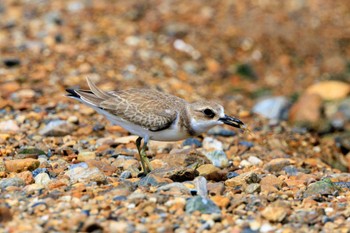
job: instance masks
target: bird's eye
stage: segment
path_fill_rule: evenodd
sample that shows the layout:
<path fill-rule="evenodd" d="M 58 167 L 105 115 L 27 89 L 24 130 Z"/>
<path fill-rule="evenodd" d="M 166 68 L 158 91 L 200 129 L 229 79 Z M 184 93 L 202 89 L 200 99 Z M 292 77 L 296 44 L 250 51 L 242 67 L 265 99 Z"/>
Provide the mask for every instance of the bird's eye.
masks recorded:
<path fill-rule="evenodd" d="M 207 108 L 208 109 L 206 109 L 202 112 L 207 116 L 211 118 L 212 118 L 216 115 L 215 114 L 212 110 Z"/>

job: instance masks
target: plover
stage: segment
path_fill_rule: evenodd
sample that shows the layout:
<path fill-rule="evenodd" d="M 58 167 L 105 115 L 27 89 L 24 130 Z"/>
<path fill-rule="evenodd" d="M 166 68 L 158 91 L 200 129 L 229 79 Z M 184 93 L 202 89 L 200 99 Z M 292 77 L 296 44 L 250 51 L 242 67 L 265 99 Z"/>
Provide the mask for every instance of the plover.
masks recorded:
<path fill-rule="evenodd" d="M 134 89 L 114 91 L 107 92 L 100 89 L 87 77 L 87 82 L 89 86 L 90 90 L 73 89 L 67 89 L 68 96 L 81 102 L 86 105 L 91 107 L 104 116 L 114 124 L 121 126 L 131 133 L 139 136 L 136 141 L 136 145 L 138 150 L 142 167 L 144 173 L 150 172 L 152 168 L 146 155 L 147 144 L 149 140 L 162 141 L 175 141 L 202 134 L 214 126 L 225 124 L 238 128 L 246 129 L 244 123 L 237 118 L 226 115 L 222 106 L 214 102 L 204 100 L 190 103 L 185 100 L 178 97 L 151 89 Z M 141 147 L 142 138 L 145 141 Z"/>

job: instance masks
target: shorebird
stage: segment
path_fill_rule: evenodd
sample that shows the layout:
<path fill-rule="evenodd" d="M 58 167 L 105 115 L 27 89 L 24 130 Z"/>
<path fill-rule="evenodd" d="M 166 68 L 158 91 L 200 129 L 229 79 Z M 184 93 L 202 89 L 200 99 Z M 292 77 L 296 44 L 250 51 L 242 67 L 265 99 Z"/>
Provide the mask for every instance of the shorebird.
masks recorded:
<path fill-rule="evenodd" d="M 196 102 L 190 103 L 185 100 L 178 97 L 151 89 L 135 89 L 112 91 L 107 92 L 100 89 L 87 77 L 87 82 L 90 90 L 72 89 L 65 89 L 68 93 L 67 96 L 77 100 L 94 109 L 99 113 L 105 116 L 111 123 L 116 124 L 124 128 L 131 133 L 139 136 L 136 141 L 136 145 L 138 150 L 143 171 L 146 175 L 152 168 L 146 154 L 148 140 L 163 141 L 176 141 L 201 134 L 215 126 L 225 124 L 238 128 L 245 129 L 244 123 L 237 118 L 226 115 L 222 106 L 214 102 L 201 100 Z M 145 141 L 141 147 L 142 139 Z"/>

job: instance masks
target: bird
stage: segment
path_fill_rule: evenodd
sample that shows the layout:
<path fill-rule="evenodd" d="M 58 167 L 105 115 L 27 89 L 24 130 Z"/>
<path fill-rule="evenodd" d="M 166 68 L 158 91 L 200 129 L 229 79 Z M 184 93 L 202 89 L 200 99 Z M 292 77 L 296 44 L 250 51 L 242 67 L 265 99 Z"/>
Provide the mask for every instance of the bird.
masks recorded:
<path fill-rule="evenodd" d="M 146 153 L 149 140 L 160 141 L 176 141 L 199 135 L 207 131 L 214 126 L 225 124 L 240 129 L 246 129 L 246 125 L 238 118 L 226 115 L 223 106 L 215 102 L 206 100 L 201 100 L 193 102 L 189 102 L 179 97 L 152 89 L 143 88 L 139 89 L 131 89 L 112 91 L 104 91 L 97 87 L 89 77 L 86 78 L 89 90 L 75 89 L 66 89 L 68 94 L 65 96 L 75 99 L 92 108 L 107 118 L 113 124 L 119 125 L 131 133 L 138 136 L 136 143 L 143 172 L 145 175 L 153 170 Z"/>

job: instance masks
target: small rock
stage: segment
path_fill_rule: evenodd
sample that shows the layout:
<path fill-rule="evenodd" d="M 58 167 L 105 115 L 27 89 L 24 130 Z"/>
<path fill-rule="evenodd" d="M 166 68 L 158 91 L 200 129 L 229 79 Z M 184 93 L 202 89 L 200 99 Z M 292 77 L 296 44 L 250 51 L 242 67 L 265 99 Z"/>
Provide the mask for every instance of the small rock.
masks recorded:
<path fill-rule="evenodd" d="M 275 203 L 273 203 L 266 207 L 261 213 L 262 216 L 268 220 L 272 222 L 282 222 L 285 217 L 287 216 L 288 210 L 287 208 L 283 206 L 279 206 L 279 204 Z"/>
<path fill-rule="evenodd" d="M 182 182 L 192 180 L 196 177 L 197 177 L 199 173 L 196 169 L 196 167 L 192 168 L 193 167 L 184 167 L 186 168 L 180 167 L 169 167 L 169 168 L 154 170 L 153 173 L 158 176 L 171 179 L 172 181 L 177 182 Z"/>
<path fill-rule="evenodd" d="M 165 34 L 171 37 L 173 37 L 180 38 L 184 36 L 189 32 L 190 26 L 186 24 L 180 23 L 169 23 L 164 27 L 163 31 L 164 29 Z"/>
<path fill-rule="evenodd" d="M 267 163 L 264 167 L 264 169 L 270 172 L 276 172 L 280 171 L 285 167 L 291 164 L 291 160 L 290 159 L 280 158 L 276 158 Z"/>
<path fill-rule="evenodd" d="M 198 211 L 202 213 L 203 214 L 208 214 L 221 213 L 220 209 L 212 200 L 204 198 L 200 196 L 196 196 L 196 197 L 189 198 L 186 202 L 186 208 L 185 206 L 186 212 L 186 213 L 190 214 L 195 211 Z"/>
<path fill-rule="evenodd" d="M 240 175 L 236 172 L 228 172 L 226 176 L 228 178 L 226 179 L 230 179 L 238 176 Z"/>
<path fill-rule="evenodd" d="M 139 181 L 138 185 L 141 186 L 147 187 L 150 186 L 158 187 L 167 184 L 172 183 L 172 180 L 168 179 L 170 178 L 165 178 L 149 173 Z"/>
<path fill-rule="evenodd" d="M 20 129 L 17 123 L 15 122 L 17 121 L 12 120 L 8 120 L 6 121 L 0 122 L 0 131 L 3 132 L 18 132 Z"/>
<path fill-rule="evenodd" d="M 46 168 L 38 168 L 32 171 L 33 178 L 34 177 L 41 173 L 48 173 L 48 169 Z"/>
<path fill-rule="evenodd" d="M 244 146 L 248 148 L 250 148 L 254 147 L 254 143 L 246 141 L 240 141 L 239 144 L 240 145 Z"/>
<path fill-rule="evenodd" d="M 223 144 L 219 141 L 211 137 L 205 137 L 203 141 L 203 148 L 206 150 L 210 151 L 215 150 L 219 150 L 217 151 L 223 150 Z"/>
<path fill-rule="evenodd" d="M 341 113 L 346 117 L 344 118 L 348 121 L 350 121 L 350 98 L 347 98 L 343 100 L 339 105 L 337 111 Z"/>
<path fill-rule="evenodd" d="M 163 194 L 175 196 L 190 195 L 190 189 L 188 188 L 183 184 L 179 182 L 174 182 L 172 183 L 167 184 L 160 186 L 157 190 L 157 192 L 159 192 Z"/>
<path fill-rule="evenodd" d="M 306 89 L 306 93 L 319 95 L 323 100 L 333 100 L 345 98 L 350 92 L 350 86 L 348 83 L 337 81 L 323 81 L 309 87 Z"/>
<path fill-rule="evenodd" d="M 301 126 L 309 127 L 313 127 L 317 126 L 318 122 L 320 121 L 321 115 L 322 104 L 322 100 L 320 96 L 316 94 L 303 94 L 298 100 L 291 108 L 289 114 L 289 119 L 291 122 Z"/>
<path fill-rule="evenodd" d="M 272 97 L 264 99 L 260 101 L 254 106 L 252 111 L 263 116 L 268 119 L 276 121 L 286 119 L 287 113 L 288 108 L 290 103 L 289 102 L 287 98 L 282 96 L 278 96 L 280 97 Z"/>
<path fill-rule="evenodd" d="M 249 156 L 248 161 L 249 162 L 253 165 L 260 165 L 264 162 L 262 160 L 255 156 Z"/>
<path fill-rule="evenodd" d="M 40 173 L 33 179 L 35 179 L 35 183 L 40 185 L 47 186 L 48 184 L 51 180 L 48 174 L 46 173 Z"/>
<path fill-rule="evenodd" d="M 246 160 L 242 160 L 239 165 L 240 167 L 244 168 L 245 167 L 249 167 L 253 165 L 248 161 Z"/>
<path fill-rule="evenodd" d="M 120 175 L 120 177 L 119 175 L 120 179 L 128 179 L 132 177 L 132 173 L 131 172 L 126 170 L 127 171 L 123 171 Z"/>
<path fill-rule="evenodd" d="M 197 148 L 202 147 L 202 144 L 198 139 L 194 138 L 187 138 L 182 144 L 182 146 L 195 146 Z"/>
<path fill-rule="evenodd" d="M 14 178 L 4 178 L 0 180 L 0 189 L 4 189 L 8 187 L 13 186 L 18 187 L 25 186 L 25 181 L 23 179 L 16 177 L 12 177 Z"/>
<path fill-rule="evenodd" d="M 154 160 L 150 161 L 150 163 L 153 169 L 160 169 L 169 167 L 169 165 L 164 161 L 160 159 L 152 159 Z"/>
<path fill-rule="evenodd" d="M 96 153 L 91 151 L 80 151 L 77 157 L 77 160 L 81 162 L 85 162 L 89 160 L 93 160 L 96 159 Z"/>
<path fill-rule="evenodd" d="M 219 195 L 220 196 L 215 196 L 211 197 L 211 199 L 216 205 L 222 209 L 227 208 L 227 207 L 230 203 L 230 199 L 227 197 Z"/>
<path fill-rule="evenodd" d="M 99 169 L 101 171 L 107 176 L 110 176 L 117 171 L 117 167 L 114 166 L 102 161 L 96 160 L 88 160 L 86 162 L 90 168 L 95 167 Z"/>
<path fill-rule="evenodd" d="M 254 194 L 252 193 L 258 192 L 258 194 L 261 190 L 261 188 L 260 184 L 255 183 L 251 183 L 253 184 L 250 184 L 246 187 L 245 192 L 249 194 Z"/>
<path fill-rule="evenodd" d="M 18 173 L 16 176 L 22 179 L 23 181 L 24 179 L 25 184 L 28 185 L 33 183 L 34 181 L 34 176 L 33 178 L 32 172 L 28 171 L 23 171 L 25 172 Z"/>
<path fill-rule="evenodd" d="M 304 198 L 311 196 L 322 195 L 334 195 L 338 190 L 337 186 L 333 184 L 331 180 L 329 179 L 324 179 L 311 184 L 310 184 L 305 191 L 303 195 Z"/>
<path fill-rule="evenodd" d="M 163 161 L 169 165 L 169 167 L 187 167 L 195 165 L 196 166 L 201 166 L 199 165 L 210 163 L 210 161 L 203 155 L 198 152 L 198 151 L 190 149 L 186 149 L 184 150 L 173 150 L 168 154 L 162 154 L 156 155 L 156 159 L 159 159 Z"/>
<path fill-rule="evenodd" d="M 228 166 L 229 165 L 229 161 L 226 154 L 223 150 L 217 150 L 213 151 L 210 151 L 204 154 L 210 160 L 213 165 L 217 167 L 224 168 Z"/>
<path fill-rule="evenodd" d="M 46 126 L 39 131 L 40 134 L 46 136 L 64 136 L 72 134 L 73 130 L 74 132 L 75 127 L 73 124 L 66 121 L 60 120 L 53 120 L 55 121 L 50 121 Z"/>
<path fill-rule="evenodd" d="M 200 176 L 204 176 L 205 177 L 208 179 L 207 177 L 210 176 L 208 177 L 212 176 L 216 176 L 217 174 L 220 170 L 220 169 L 211 164 L 205 164 L 201 165 L 198 169 L 197 167 L 197 171 L 198 171 Z"/>
<path fill-rule="evenodd" d="M 21 159 L 11 160 L 5 161 L 5 165 L 7 173 L 8 172 L 17 172 L 28 171 L 26 170 L 32 171 L 39 167 L 40 163 L 37 159 L 25 158 L 27 159 Z"/>
<path fill-rule="evenodd" d="M 232 130 L 230 130 L 220 126 L 217 126 L 212 128 L 206 133 L 209 135 L 220 136 L 227 137 L 231 137 L 236 135 L 236 132 Z"/>
<path fill-rule="evenodd" d="M 85 162 L 80 162 L 82 163 L 73 164 L 69 166 L 70 171 L 71 170 L 79 167 L 84 168 L 88 168 L 89 167 L 87 163 Z"/>
<path fill-rule="evenodd" d="M 75 124 L 79 123 L 79 118 L 76 116 L 69 116 L 67 120 L 67 122 Z"/>
<path fill-rule="evenodd" d="M 225 191 L 225 187 L 223 183 L 221 182 L 216 182 L 214 183 L 208 183 L 207 186 L 208 191 L 209 195 L 214 196 L 219 195 L 223 195 L 224 191 Z"/>
<path fill-rule="evenodd" d="M 37 159 L 39 155 L 46 155 L 46 153 L 44 151 L 34 147 L 27 147 L 23 148 L 22 147 L 19 151 L 18 149 L 17 155 L 15 157 L 20 159 L 29 158 Z"/>
<path fill-rule="evenodd" d="M 8 222 L 12 220 L 13 216 L 10 210 L 11 209 L 5 206 L 0 206 L 0 223 L 3 223 L 1 224 Z"/>
<path fill-rule="evenodd" d="M 225 185 L 229 187 L 243 186 L 247 186 L 248 184 L 255 183 L 259 183 L 260 179 L 257 174 L 256 174 L 253 172 L 245 172 L 247 173 L 243 173 L 238 176 L 225 181 Z"/>
<path fill-rule="evenodd" d="M 262 192 L 266 192 L 270 193 L 271 192 L 275 192 L 282 188 L 283 181 L 277 178 L 276 176 L 272 175 L 268 175 L 264 177 L 263 177 L 260 182 Z"/>
<path fill-rule="evenodd" d="M 285 166 L 283 169 L 283 171 L 285 171 L 287 175 L 291 176 L 295 176 L 297 175 L 299 171 L 298 170 L 295 166 L 289 165 L 291 166 Z"/>
<path fill-rule="evenodd" d="M 65 174 L 68 175 L 72 183 L 80 182 L 87 183 L 85 182 L 90 182 L 105 183 L 106 181 L 106 176 L 97 168 L 90 168 L 76 167 L 76 168 L 68 170 Z"/>

